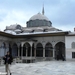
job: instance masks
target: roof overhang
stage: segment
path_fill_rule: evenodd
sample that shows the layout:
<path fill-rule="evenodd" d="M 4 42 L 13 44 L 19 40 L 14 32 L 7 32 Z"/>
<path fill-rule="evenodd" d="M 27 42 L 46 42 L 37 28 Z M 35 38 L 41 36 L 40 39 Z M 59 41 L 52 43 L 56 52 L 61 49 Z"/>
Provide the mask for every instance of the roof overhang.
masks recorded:
<path fill-rule="evenodd" d="M 69 32 L 67 31 L 62 32 L 64 31 L 62 31 L 58 31 L 60 32 L 50 32 L 38 33 L 34 33 L 26 34 L 16 35 L 16 37 L 42 37 L 55 36 L 63 36 L 68 35 Z"/>
<path fill-rule="evenodd" d="M 52 32 L 45 32 L 33 33 L 23 34 L 19 34 L 15 35 L 3 32 L 0 31 L 0 35 L 3 36 L 13 38 L 20 38 L 27 37 L 25 38 L 31 37 L 29 38 L 34 37 L 42 37 L 55 36 L 63 36 L 68 35 L 69 32 L 68 31 L 64 31 Z"/>
<path fill-rule="evenodd" d="M 14 35 L 7 33 L 0 31 L 0 36 L 10 37 L 10 38 L 14 37 Z"/>

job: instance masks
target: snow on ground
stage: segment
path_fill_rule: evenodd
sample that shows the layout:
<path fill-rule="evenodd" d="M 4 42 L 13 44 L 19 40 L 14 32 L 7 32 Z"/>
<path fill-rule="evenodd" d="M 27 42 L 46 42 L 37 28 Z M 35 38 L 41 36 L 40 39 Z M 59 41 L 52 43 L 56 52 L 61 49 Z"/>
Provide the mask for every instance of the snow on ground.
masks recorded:
<path fill-rule="evenodd" d="M 43 61 L 43 62 L 29 63 L 28 64 L 24 63 L 18 63 L 11 65 L 11 67 L 12 75 L 75 75 L 75 61 Z M 0 66 L 0 72 L 4 72 L 5 71 L 4 66 Z"/>

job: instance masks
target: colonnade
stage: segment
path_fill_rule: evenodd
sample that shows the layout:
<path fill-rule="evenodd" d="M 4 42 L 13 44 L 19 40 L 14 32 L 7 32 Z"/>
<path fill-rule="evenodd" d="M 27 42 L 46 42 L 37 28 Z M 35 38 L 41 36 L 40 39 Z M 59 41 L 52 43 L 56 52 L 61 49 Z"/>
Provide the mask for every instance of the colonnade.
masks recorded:
<path fill-rule="evenodd" d="M 56 56 L 58 52 L 58 49 L 60 53 L 61 51 L 62 55 L 63 53 L 65 57 L 65 44 L 61 42 L 60 42 L 55 45 L 50 44 L 52 43 L 47 43 L 41 44 L 43 43 L 38 43 L 31 41 L 24 41 L 26 42 L 22 42 L 15 44 L 15 43 L 10 46 L 10 44 L 8 47 L 10 48 L 8 50 L 12 52 L 10 53 L 15 57 L 24 57 L 31 58 L 29 57 L 34 58 L 32 57 L 39 58 L 37 57 L 42 58 L 40 57 L 44 58 L 49 57 L 54 59 Z M 3 47 L 5 48 L 4 45 Z M 6 48 L 7 49 L 7 45 Z M 11 50 L 10 49 L 11 46 Z M 5 51 L 7 51 L 6 49 Z M 5 53 L 4 52 L 4 54 L 5 54 Z"/>
<path fill-rule="evenodd" d="M 38 49 L 38 47 L 37 47 L 36 43 L 33 42 L 28 42 L 28 43 L 27 42 L 21 42 L 21 55 L 19 55 L 20 54 L 20 50 L 18 46 L 18 56 L 21 56 L 21 57 L 46 57 L 47 54 L 46 54 L 46 49 L 45 46 L 42 46 L 42 48 L 40 47 L 41 50 Z M 53 57 L 53 58 L 55 57 L 55 54 L 54 53 L 56 52 L 54 50 L 56 50 L 52 47 L 52 49 L 50 51 L 52 51 L 52 55 L 51 56 L 49 55 L 47 57 Z M 28 52 L 28 47 L 29 47 L 30 50 L 30 55 L 28 56 L 28 54 L 29 52 Z M 23 55 L 24 52 L 24 44 L 26 47 L 25 47 L 25 53 L 26 55 Z M 39 54 L 38 56 L 37 52 L 40 52 L 41 51 L 42 53 Z M 33 44 L 35 45 L 33 46 Z M 28 46 L 27 45 L 28 44 Z M 33 53 L 35 53 L 33 54 Z M 38 50 L 37 49 L 38 49 Z M 49 53 L 48 53 L 49 54 Z M 41 55 L 42 54 L 42 55 Z"/>

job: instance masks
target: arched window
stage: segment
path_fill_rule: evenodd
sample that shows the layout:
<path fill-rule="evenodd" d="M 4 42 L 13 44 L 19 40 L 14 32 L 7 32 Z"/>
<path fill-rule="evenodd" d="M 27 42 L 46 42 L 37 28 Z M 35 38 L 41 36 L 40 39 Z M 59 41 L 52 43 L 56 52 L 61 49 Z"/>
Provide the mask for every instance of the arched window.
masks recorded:
<path fill-rule="evenodd" d="M 0 48 L 0 57 L 3 57 L 6 53 L 6 44 L 3 42 Z"/>
<path fill-rule="evenodd" d="M 75 49 L 75 42 L 72 42 L 72 48 Z"/>
<path fill-rule="evenodd" d="M 6 44 L 5 46 L 5 43 L 2 43 L 2 46 L 0 47 L 5 48 Z"/>
<path fill-rule="evenodd" d="M 21 29 L 21 27 L 22 26 L 18 25 L 17 24 L 16 29 Z"/>

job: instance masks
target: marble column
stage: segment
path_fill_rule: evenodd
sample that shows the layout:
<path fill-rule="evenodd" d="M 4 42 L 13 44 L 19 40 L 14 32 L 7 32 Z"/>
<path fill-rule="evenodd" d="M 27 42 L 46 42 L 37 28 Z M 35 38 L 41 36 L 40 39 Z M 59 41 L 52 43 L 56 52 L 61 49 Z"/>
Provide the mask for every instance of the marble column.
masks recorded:
<path fill-rule="evenodd" d="M 21 47 L 21 59 L 23 55 L 23 47 Z"/>
<path fill-rule="evenodd" d="M 19 50 L 20 51 L 18 46 L 18 57 L 21 55 L 19 55 L 20 53 Z"/>
<path fill-rule="evenodd" d="M 43 57 L 45 57 L 45 48 L 43 48 Z"/>
<path fill-rule="evenodd" d="M 32 48 L 31 46 L 31 51 L 30 55 L 32 58 Z"/>
<path fill-rule="evenodd" d="M 53 58 L 55 58 L 55 49 L 53 47 Z"/>

